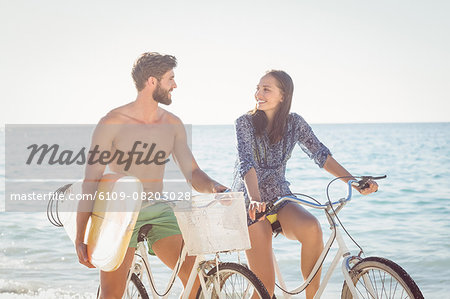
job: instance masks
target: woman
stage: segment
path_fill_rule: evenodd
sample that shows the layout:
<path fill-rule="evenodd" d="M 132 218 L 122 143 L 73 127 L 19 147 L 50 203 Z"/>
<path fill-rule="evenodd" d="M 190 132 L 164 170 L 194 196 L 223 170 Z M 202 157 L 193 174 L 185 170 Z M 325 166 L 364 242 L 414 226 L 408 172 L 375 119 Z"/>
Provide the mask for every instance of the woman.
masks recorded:
<path fill-rule="evenodd" d="M 275 281 L 275 274 L 272 261 L 272 229 L 271 224 L 267 218 L 255 219 L 255 212 L 264 211 L 267 203 L 275 200 L 277 196 L 290 194 L 289 183 L 285 178 L 286 163 L 290 157 L 296 143 L 298 143 L 304 152 L 322 168 L 335 176 L 352 176 L 331 155 L 330 151 L 317 139 L 310 127 L 300 115 L 293 113 L 289 113 L 293 94 L 293 82 L 289 75 L 283 71 L 273 70 L 266 73 L 260 80 L 255 94 L 256 108 L 252 111 L 236 119 L 236 129 L 238 148 L 238 153 L 233 186 L 234 190 L 244 192 L 248 208 L 248 219 L 249 231 L 252 248 L 246 252 L 248 261 L 251 269 L 262 281 L 271 295 L 274 291 Z M 301 269 L 305 279 L 310 273 L 323 248 L 322 232 L 319 221 L 305 209 L 297 204 L 285 202 L 270 213 L 271 221 L 278 220 L 281 226 L 282 232 L 288 239 L 297 240 L 301 243 Z M 305 291 L 307 298 L 313 298 L 320 284 L 320 271 Z M 357 190 L 362 194 L 368 194 L 376 191 L 378 187 L 376 183 L 371 181 L 368 188 L 363 190 Z"/>

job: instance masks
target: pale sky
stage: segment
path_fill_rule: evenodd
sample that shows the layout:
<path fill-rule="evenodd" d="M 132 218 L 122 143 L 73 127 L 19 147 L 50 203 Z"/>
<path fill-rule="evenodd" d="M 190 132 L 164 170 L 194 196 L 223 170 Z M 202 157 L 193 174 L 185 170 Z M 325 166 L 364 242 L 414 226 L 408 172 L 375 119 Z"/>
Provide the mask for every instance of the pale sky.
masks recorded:
<path fill-rule="evenodd" d="M 180 63 L 175 72 L 178 87 L 172 94 L 173 104 L 166 108 L 187 123 L 196 124 L 232 124 L 238 116 L 254 107 L 254 87 L 267 69 L 283 69 L 293 77 L 295 88 L 292 109 L 311 123 L 410 122 L 450 121 L 450 1 L 359 1 L 193 1 L 124 1 L 0 0 L 0 88 L 1 103 L 0 116 L 3 123 L 92 124 L 113 108 L 135 100 L 136 92 L 130 74 L 133 62 L 142 52 L 151 51 L 175 55 Z"/>

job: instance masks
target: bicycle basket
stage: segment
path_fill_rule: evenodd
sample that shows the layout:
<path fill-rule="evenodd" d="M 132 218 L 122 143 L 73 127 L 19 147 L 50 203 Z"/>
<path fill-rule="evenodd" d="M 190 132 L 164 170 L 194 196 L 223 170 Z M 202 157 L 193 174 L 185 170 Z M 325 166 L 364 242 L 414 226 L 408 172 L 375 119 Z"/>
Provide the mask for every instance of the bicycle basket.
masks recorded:
<path fill-rule="evenodd" d="M 248 232 L 246 211 L 244 199 L 242 192 L 229 192 L 217 194 L 204 194 L 197 196 L 193 196 L 191 200 L 177 203 L 174 209 L 175 214 L 189 255 L 210 254 L 227 251 L 233 251 L 249 249 L 251 247 Z"/>

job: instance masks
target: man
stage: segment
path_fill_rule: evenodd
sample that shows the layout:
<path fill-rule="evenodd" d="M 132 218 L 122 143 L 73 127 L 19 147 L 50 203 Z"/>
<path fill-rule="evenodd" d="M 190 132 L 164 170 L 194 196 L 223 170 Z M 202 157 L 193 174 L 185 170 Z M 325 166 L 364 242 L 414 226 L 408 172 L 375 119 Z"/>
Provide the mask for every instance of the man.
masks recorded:
<path fill-rule="evenodd" d="M 100 120 L 93 134 L 91 149 L 95 147 L 98 152 L 108 151 L 112 153 L 119 151 L 130 155 L 137 146 L 150 145 L 154 146 L 153 153 L 160 153 L 159 157 L 154 157 L 153 163 L 137 163 L 137 155 L 133 157 L 133 164 L 120 163 L 119 159 L 111 160 L 108 165 L 113 172 L 136 177 L 141 181 L 146 194 L 155 194 L 163 191 L 163 179 L 166 159 L 171 154 L 188 182 L 200 193 L 223 192 L 226 188 L 210 178 L 198 166 L 188 146 L 186 133 L 183 124 L 180 119 L 173 114 L 159 107 L 159 103 L 168 105 L 172 102 L 171 93 L 177 86 L 174 79 L 174 72 L 177 62 L 175 57 L 156 53 L 144 53 L 138 58 L 133 67 L 132 74 L 138 93 L 136 100 L 130 103 L 112 110 Z M 161 217 L 165 219 L 163 225 L 153 225 L 149 244 L 150 250 L 156 254 L 166 265 L 173 269 L 179 256 L 182 244 L 182 238 L 172 210 L 165 203 L 157 203 L 146 208 L 140 212 L 135 232 L 147 221 L 154 221 Z M 138 234 L 134 233 L 123 262 L 117 270 L 112 272 L 106 272 L 102 271 L 100 276 L 101 298 L 121 298 L 125 288 L 127 274 L 133 258 Z M 88 258 L 86 245 L 83 241 L 91 209 L 91 206 L 85 206 L 77 213 L 77 235 L 75 245 L 80 263 L 88 267 L 93 267 Z M 83 185 L 83 193 L 94 194 L 103 175 L 106 165 L 99 163 L 88 163 L 85 173 L 85 179 Z M 181 268 L 178 276 L 184 285 L 186 285 L 195 257 L 187 257 Z M 199 284 L 198 278 L 190 295 L 194 297 Z"/>

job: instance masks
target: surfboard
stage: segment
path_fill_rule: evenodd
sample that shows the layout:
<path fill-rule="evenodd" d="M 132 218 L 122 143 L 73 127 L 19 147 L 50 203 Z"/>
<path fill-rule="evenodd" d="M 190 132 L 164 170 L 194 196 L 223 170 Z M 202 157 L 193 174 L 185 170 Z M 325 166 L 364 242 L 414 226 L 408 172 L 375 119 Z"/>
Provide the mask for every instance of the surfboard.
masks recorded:
<path fill-rule="evenodd" d="M 96 267 L 107 272 L 116 270 L 121 264 L 125 256 L 141 206 L 140 194 L 143 190 L 142 184 L 137 178 L 129 176 L 124 176 L 117 174 L 107 174 L 102 179 L 99 184 L 92 213 L 86 228 L 85 238 L 90 262 Z M 82 181 L 77 181 L 68 188 L 64 194 L 64 200 L 59 203 L 58 214 L 69 238 L 74 242 L 76 237 L 76 221 L 78 205 L 80 201 L 75 198 L 82 196 Z"/>

